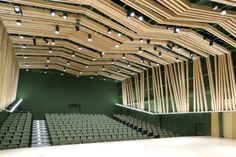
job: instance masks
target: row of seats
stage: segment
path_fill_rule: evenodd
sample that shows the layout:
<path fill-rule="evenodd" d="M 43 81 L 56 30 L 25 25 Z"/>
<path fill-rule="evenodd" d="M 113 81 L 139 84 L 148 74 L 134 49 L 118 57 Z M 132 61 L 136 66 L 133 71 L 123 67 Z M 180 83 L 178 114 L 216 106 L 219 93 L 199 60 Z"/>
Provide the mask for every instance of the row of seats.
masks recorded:
<path fill-rule="evenodd" d="M 121 123 L 107 116 L 99 114 L 92 115 L 86 114 L 45 114 L 46 119 L 53 145 L 68 144 L 84 143 L 99 142 L 112 141 L 141 139 L 148 138 L 148 136 L 136 131 L 136 130 Z"/>
<path fill-rule="evenodd" d="M 174 137 L 179 136 L 179 134 L 175 134 L 171 131 L 167 131 L 166 129 L 162 129 L 158 126 L 156 126 L 145 121 L 137 119 L 137 118 L 131 116 L 116 114 L 112 117 L 120 122 L 132 128 L 137 130 L 137 131 L 141 132 L 151 138 L 155 138 Z"/>
<path fill-rule="evenodd" d="M 30 136 L 32 121 L 32 117 L 31 113 L 11 113 L 1 127 L 0 130 L 0 150 L 3 149 L 21 148 L 28 147 L 30 142 Z"/>

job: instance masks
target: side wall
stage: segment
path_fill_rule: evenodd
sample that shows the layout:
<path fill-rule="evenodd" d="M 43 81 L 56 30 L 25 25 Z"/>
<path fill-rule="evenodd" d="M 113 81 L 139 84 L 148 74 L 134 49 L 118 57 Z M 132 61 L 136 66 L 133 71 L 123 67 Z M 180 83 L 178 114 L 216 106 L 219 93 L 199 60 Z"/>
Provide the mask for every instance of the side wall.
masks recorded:
<path fill-rule="evenodd" d="M 54 74 L 47 74 L 32 72 L 27 72 L 23 70 L 20 73 L 18 89 L 17 98 L 23 98 L 24 101 L 21 109 L 24 111 L 30 111 L 33 115 L 35 119 L 41 119 L 44 117 L 44 113 L 68 113 L 69 111 L 68 104 L 81 104 L 81 113 L 100 113 L 111 114 L 115 113 L 116 109 L 114 103 L 119 102 L 119 89 L 120 83 L 90 79 L 82 77 L 77 78 L 68 76 L 62 76 Z"/>
<path fill-rule="evenodd" d="M 18 65 L 14 51 L 13 46 L 12 48 L 12 43 L 4 26 L 1 20 L 0 21 L 0 111 L 5 108 L 9 105 L 15 100 L 16 96 L 17 85 L 18 81 L 19 69 Z"/>

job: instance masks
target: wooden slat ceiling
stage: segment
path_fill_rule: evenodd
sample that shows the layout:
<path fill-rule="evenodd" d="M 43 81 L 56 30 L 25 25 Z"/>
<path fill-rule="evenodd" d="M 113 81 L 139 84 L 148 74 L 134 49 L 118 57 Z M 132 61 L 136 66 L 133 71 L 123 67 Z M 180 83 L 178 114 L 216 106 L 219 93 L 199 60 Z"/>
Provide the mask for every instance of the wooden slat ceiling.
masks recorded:
<path fill-rule="evenodd" d="M 2 0 L 0 3 L 0 17 L 6 27 L 15 49 L 20 68 L 44 69 L 46 66 L 50 69 L 54 69 L 67 72 L 76 75 L 99 75 L 119 80 L 122 80 L 153 66 L 164 65 L 180 61 L 188 61 L 194 54 L 194 58 L 203 57 L 225 54 L 231 51 L 216 42 L 211 46 L 209 46 L 210 37 L 206 39 L 193 29 L 201 29 L 209 33 L 233 47 L 236 48 L 236 41 L 231 37 L 212 26 L 212 24 L 217 24 L 227 31 L 231 36 L 236 37 L 236 13 L 232 11 L 228 11 L 226 15 L 222 16 L 219 10 L 214 10 L 209 6 L 202 5 L 191 3 L 187 0 L 160 0 L 156 1 L 150 0 L 122 0 L 124 7 L 110 0 L 53 0 L 49 1 L 41 0 Z M 130 19 L 127 18 L 127 7 L 140 14 L 136 15 Z M 150 19 L 158 23 L 158 25 L 152 25 L 147 20 L 140 21 L 138 17 L 141 15 Z M 235 2 L 228 0 L 229 1 L 211 0 L 219 3 L 234 6 Z M 20 5 L 23 15 L 14 12 L 14 5 Z M 77 18 L 80 22 L 80 30 L 76 32 L 75 25 Z M 60 33 L 55 35 L 55 28 L 58 24 Z M 174 33 L 174 28 L 180 28 L 180 33 Z M 67 19 L 62 18 L 63 13 L 69 14 Z M 53 17 L 50 13 L 52 9 L 57 14 Z M 22 25 L 16 25 L 16 20 L 21 20 Z M 87 41 L 90 33 L 92 37 L 92 41 Z M 108 33 L 108 28 L 111 28 L 112 34 Z M 33 37 L 37 41 L 35 46 L 33 42 Z M 20 39 L 19 34 L 25 37 Z M 53 53 L 48 53 L 50 48 Z M 52 40 L 55 40 L 55 44 L 52 44 Z M 119 32 L 122 36 L 117 36 Z M 142 51 L 139 51 L 140 47 Z"/>

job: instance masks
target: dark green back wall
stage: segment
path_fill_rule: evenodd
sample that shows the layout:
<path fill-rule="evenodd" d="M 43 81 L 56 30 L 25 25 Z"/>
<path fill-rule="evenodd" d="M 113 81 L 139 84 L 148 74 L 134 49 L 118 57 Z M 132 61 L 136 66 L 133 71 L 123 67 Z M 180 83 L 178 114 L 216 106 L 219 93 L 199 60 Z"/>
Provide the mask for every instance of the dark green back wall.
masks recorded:
<path fill-rule="evenodd" d="M 19 79 L 17 95 L 18 98 L 23 98 L 24 100 L 23 104 L 21 108 L 24 111 L 30 111 L 33 115 L 35 119 L 42 119 L 45 113 L 68 113 L 68 104 L 81 104 L 81 113 L 99 113 L 110 114 L 115 113 L 116 108 L 113 103 L 119 102 L 119 94 L 120 82 L 115 82 L 107 81 L 92 79 L 81 77 L 77 78 L 75 77 L 55 75 L 21 71 Z"/>

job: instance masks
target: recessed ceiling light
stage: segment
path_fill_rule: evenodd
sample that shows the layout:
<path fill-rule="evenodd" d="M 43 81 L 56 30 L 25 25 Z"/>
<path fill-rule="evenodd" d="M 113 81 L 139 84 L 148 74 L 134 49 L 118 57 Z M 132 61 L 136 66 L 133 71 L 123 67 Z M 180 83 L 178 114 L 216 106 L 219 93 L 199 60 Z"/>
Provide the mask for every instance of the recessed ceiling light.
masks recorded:
<path fill-rule="evenodd" d="M 122 34 L 121 33 L 117 33 L 117 35 L 119 38 Z"/>

